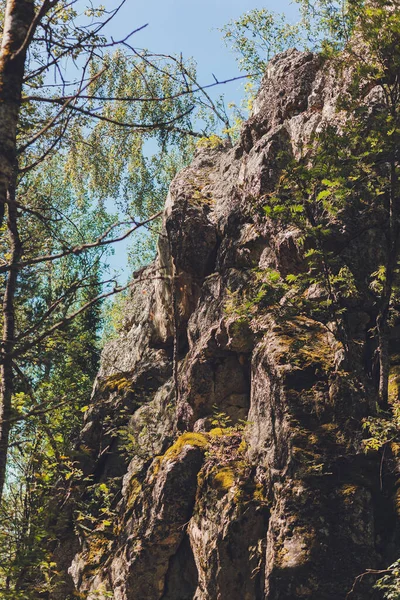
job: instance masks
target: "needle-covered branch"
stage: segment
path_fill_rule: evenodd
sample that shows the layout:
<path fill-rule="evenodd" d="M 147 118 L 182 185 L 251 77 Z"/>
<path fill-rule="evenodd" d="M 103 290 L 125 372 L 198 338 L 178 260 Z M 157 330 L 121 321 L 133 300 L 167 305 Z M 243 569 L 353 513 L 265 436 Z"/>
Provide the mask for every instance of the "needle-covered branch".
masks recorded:
<path fill-rule="evenodd" d="M 44 340 L 71 322 L 94 305 L 114 295 L 122 292 L 129 288 L 130 283 L 124 286 L 118 286 L 116 282 L 112 290 L 104 292 L 84 304 L 76 310 L 68 314 L 39 335 L 35 338 L 15 349 L 10 355 L 13 360 L 23 355 L 31 349 L 39 345 Z"/>

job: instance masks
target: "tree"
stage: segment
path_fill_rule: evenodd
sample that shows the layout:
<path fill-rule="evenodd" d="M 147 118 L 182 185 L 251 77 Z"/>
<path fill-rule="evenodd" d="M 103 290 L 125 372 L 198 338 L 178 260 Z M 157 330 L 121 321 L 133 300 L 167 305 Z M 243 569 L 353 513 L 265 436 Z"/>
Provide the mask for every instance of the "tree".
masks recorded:
<path fill-rule="evenodd" d="M 123 0 L 112 10 L 91 7 L 79 14 L 77 0 L 44 0 L 40 3 L 33 0 L 5 0 L 1 14 L 4 26 L 0 58 L 0 239 L 3 254 L 0 263 L 0 275 L 4 289 L 1 327 L 2 337 L 0 357 L 0 498 L 4 485 L 12 412 L 13 394 L 25 369 L 38 362 L 38 346 L 49 343 L 86 310 L 121 289 L 113 277 L 100 282 L 98 295 L 86 302 L 82 293 L 103 260 L 104 252 L 111 244 L 146 226 L 159 216 L 160 190 L 164 192 L 166 179 L 181 163 L 175 154 L 184 149 L 189 159 L 193 138 L 202 136 L 204 132 L 194 132 L 192 122 L 196 93 L 202 94 L 201 111 L 205 105 L 219 118 L 225 118 L 206 91 L 197 84 L 194 65 L 177 58 L 136 51 L 129 43 L 134 31 L 120 40 L 107 40 L 103 32 L 109 22 L 125 4 Z M 158 183 L 153 165 L 144 148 L 151 136 L 156 139 L 163 169 L 157 171 Z M 122 197 L 121 214 L 111 216 L 106 209 L 107 203 Z M 24 286 L 30 290 L 31 298 L 23 295 Z M 37 278 L 38 287 L 31 282 Z M 49 282 L 46 293 L 44 281 Z"/>
<path fill-rule="evenodd" d="M 351 79 L 350 87 L 343 91 L 336 123 L 327 124 L 316 133 L 310 145 L 302 149 L 302 156 L 295 160 L 290 153 L 280 158 L 285 165 L 277 188 L 264 201 L 268 218 L 291 224 L 299 230 L 299 248 L 304 260 L 301 272 L 284 277 L 276 272 L 259 273 L 252 300 L 239 308 L 252 312 L 273 307 L 280 317 L 301 313 L 320 321 L 334 333 L 345 351 L 344 368 L 356 373 L 364 367 L 376 388 L 377 410 L 363 421 L 363 428 L 370 436 L 364 440 L 365 449 L 381 452 L 381 476 L 386 469 L 395 480 L 399 472 L 398 454 L 400 401 L 396 377 L 396 349 L 390 343 L 394 328 L 398 327 L 400 312 L 400 83 L 400 16 L 398 2 L 390 0 L 372 0 L 368 2 L 299 2 L 306 34 L 304 46 L 319 49 L 330 62 L 329 67 L 336 67 L 338 79 L 345 72 Z M 349 596 L 365 576 L 381 577 L 374 586 L 388 600 L 400 597 L 399 560 L 386 569 L 378 570 L 369 569 L 356 578 Z M 352 339 L 351 317 L 355 313 L 367 313 L 369 321 L 365 326 L 365 342 L 361 357 L 359 341 Z"/>
<path fill-rule="evenodd" d="M 88 403 L 99 356 L 100 302 L 122 289 L 113 276 L 104 276 L 107 253 L 112 243 L 148 226 L 145 250 L 152 251 L 166 188 L 176 171 L 189 160 L 194 147 L 193 140 L 207 135 L 217 120 L 230 127 L 222 104 L 213 101 L 206 89 L 198 86 L 194 61 L 136 50 L 128 43 L 134 32 L 119 41 L 107 41 L 103 29 L 124 4 L 124 0 L 113 10 L 91 8 L 79 15 L 77 1 L 6 1 L 0 5 L 0 20 L 5 22 L 0 64 L 0 279 L 3 295 L 3 311 L 0 322 L 0 497 L 7 482 L 1 505 L 1 526 L 0 593 L 14 599 L 41 597 L 59 583 L 50 552 L 56 520 L 54 511 L 80 476 L 71 450 Z M 193 126 L 196 109 L 202 116 L 201 131 L 195 131 Z M 145 148 L 150 139 L 155 149 L 151 157 Z M 6 480 L 6 460 L 11 458 Z M 132 256 L 136 265 L 143 258 Z"/>
<path fill-rule="evenodd" d="M 379 405 L 384 409 L 388 409 L 388 388 L 390 361 L 389 350 L 389 324 L 397 309 L 399 285 L 398 279 L 400 222 L 399 152 L 400 134 L 400 90 L 398 76 L 400 61 L 398 50 L 400 39 L 400 18 L 391 1 L 382 0 L 360 10 L 353 40 L 349 41 L 344 52 L 337 59 L 339 67 L 343 60 L 352 70 L 352 89 L 349 99 L 341 105 L 346 121 L 342 131 L 329 126 L 319 135 L 314 148 L 304 159 L 299 178 L 303 183 L 296 186 L 296 192 L 290 184 L 287 193 L 292 189 L 292 196 L 303 208 L 304 217 L 311 227 L 322 262 L 321 272 L 328 273 L 326 282 L 332 306 L 342 311 L 345 307 L 344 290 L 335 289 L 335 278 L 345 263 L 350 279 L 347 286 L 347 292 L 352 288 L 355 294 L 368 300 L 371 317 L 370 329 L 377 341 Z M 382 246 L 375 252 L 376 262 L 371 272 L 365 274 L 360 265 L 353 265 L 345 250 L 333 259 L 326 250 L 330 244 L 330 238 L 338 231 L 348 229 L 351 223 L 352 235 L 357 236 L 357 231 L 375 230 L 376 240 L 382 240 Z M 372 109 L 364 100 L 365 88 L 375 89 L 379 99 Z M 366 289 L 360 273 L 370 282 Z M 311 160 L 313 165 L 311 170 L 304 166 Z"/>
<path fill-rule="evenodd" d="M 234 135 L 239 130 L 243 121 L 252 110 L 254 100 L 270 59 L 277 54 L 293 47 L 303 50 L 320 52 L 325 55 L 341 50 L 351 37 L 359 8 L 363 6 L 363 0 L 316 0 L 311 2 L 307 0 L 294 0 L 299 7 L 299 21 L 290 23 L 284 14 L 278 14 L 265 8 L 252 10 L 227 23 L 221 30 L 225 44 L 235 53 L 240 70 L 247 74 L 248 80 L 244 87 L 245 95 L 240 107 L 231 104 L 235 118 Z"/>
<path fill-rule="evenodd" d="M 10 477 L 0 510 L 0 592 L 2 597 L 23 600 L 40 598 L 61 584 L 52 552 L 62 529 L 59 516 L 59 511 L 74 487 L 78 472 L 71 448 L 81 426 L 81 416 L 86 409 L 91 391 L 93 379 L 97 371 L 100 348 L 98 341 L 99 331 L 98 305 L 94 305 L 91 310 L 84 313 L 73 322 L 68 330 L 60 330 L 51 343 L 42 347 L 37 364 L 26 365 L 19 379 L 13 400 L 13 423 L 10 448 Z M 98 294 L 97 281 L 91 281 L 89 286 L 83 293 L 88 299 Z"/>
<path fill-rule="evenodd" d="M 229 22 L 221 29 L 224 41 L 238 56 L 238 64 L 240 69 L 250 74 L 253 81 L 259 84 L 262 77 L 265 73 L 268 61 L 276 54 L 302 42 L 302 32 L 300 24 L 288 24 L 285 15 L 279 15 L 264 8 L 250 10 L 237 19 Z"/>

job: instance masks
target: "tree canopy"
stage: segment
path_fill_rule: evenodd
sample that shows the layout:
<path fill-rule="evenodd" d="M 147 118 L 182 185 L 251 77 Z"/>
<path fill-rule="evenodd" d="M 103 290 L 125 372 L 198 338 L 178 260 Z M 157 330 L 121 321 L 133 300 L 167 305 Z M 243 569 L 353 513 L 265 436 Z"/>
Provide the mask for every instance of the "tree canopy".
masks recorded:
<path fill-rule="evenodd" d="M 135 31 L 124 32 L 120 40 L 107 38 L 105 28 L 127 2 L 123 0 L 111 8 L 90 4 L 86 10 L 78 0 L 5 0 L 0 7 L 0 19 L 3 31 L 0 57 L 0 278 L 2 294 L 0 369 L 0 498 L 5 486 L 7 458 L 10 462 L 2 513 L 1 595 L 12 598 L 38 597 L 52 586 L 53 572 L 46 535 L 51 537 L 52 518 L 42 521 L 56 495 L 60 504 L 77 473 L 71 449 L 86 409 L 99 359 L 103 301 L 123 289 L 113 274 L 107 274 L 107 256 L 113 243 L 147 227 L 147 232 L 132 250 L 132 264 L 136 268 L 146 260 L 145 253 L 153 252 L 159 216 L 168 184 L 177 171 L 190 159 L 196 139 L 208 134 L 218 119 L 225 119 L 224 109 L 197 83 L 195 62 L 183 58 L 136 50 L 133 44 Z"/>

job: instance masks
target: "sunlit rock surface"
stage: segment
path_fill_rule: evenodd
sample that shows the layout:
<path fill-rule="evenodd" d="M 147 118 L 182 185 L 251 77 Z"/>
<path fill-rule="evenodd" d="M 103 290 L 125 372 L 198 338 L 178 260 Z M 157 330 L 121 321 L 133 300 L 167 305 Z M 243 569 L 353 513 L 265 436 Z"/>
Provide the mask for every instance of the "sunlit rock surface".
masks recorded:
<path fill-rule="evenodd" d="M 279 226 L 263 216 L 263 196 L 274 189 L 286 154 L 299 155 L 315 133 L 327 123 L 340 125 L 340 115 L 335 108 L 338 98 L 345 94 L 350 74 L 339 75 L 317 55 L 290 50 L 270 62 L 251 118 L 244 124 L 238 145 L 199 150 L 192 164 L 176 177 L 170 188 L 156 262 L 139 274 L 126 307 L 125 325 L 118 339 L 107 345 L 80 443 L 84 458 L 80 460 L 84 473 L 114 489 L 111 523 L 93 535 L 82 530 L 76 537 L 69 575 L 76 589 L 87 599 L 144 600 L 345 600 L 356 577 L 367 569 L 383 567 L 395 557 L 397 523 L 389 484 L 382 485 L 378 456 L 366 456 L 362 447 L 362 418 L 375 410 L 375 393 L 361 366 L 368 326 L 367 306 L 353 306 L 349 312 L 348 332 L 353 344 L 354 360 L 351 366 L 344 364 L 341 348 L 328 328 L 304 314 L 279 322 L 268 312 L 245 319 L 233 309 L 235 294 L 249 287 L 254 268 L 274 268 L 284 275 L 301 271 L 303 258 L 296 228 Z M 347 256 L 360 255 L 360 270 L 377 257 L 368 232 L 359 236 Z M 371 581 L 366 578 L 356 585 L 350 600 L 374 598 Z"/>

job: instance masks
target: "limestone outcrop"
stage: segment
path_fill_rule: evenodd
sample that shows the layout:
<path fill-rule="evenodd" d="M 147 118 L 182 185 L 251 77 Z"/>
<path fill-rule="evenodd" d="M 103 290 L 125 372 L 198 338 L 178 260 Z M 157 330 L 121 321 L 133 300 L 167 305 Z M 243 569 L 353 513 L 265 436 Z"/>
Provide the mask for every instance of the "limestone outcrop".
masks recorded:
<path fill-rule="evenodd" d="M 283 275 L 300 272 L 305 262 L 297 228 L 279 225 L 266 217 L 261 208 L 279 178 L 285 155 L 299 156 L 312 137 L 326 123 L 341 125 L 336 101 L 346 92 L 346 72 L 340 76 L 317 55 L 290 50 L 271 61 L 249 121 L 244 125 L 238 145 L 199 149 L 192 164 L 177 176 L 170 187 L 156 262 L 138 274 L 127 303 L 124 327 L 117 339 L 107 344 L 80 442 L 82 472 L 113 493 L 106 517 L 92 534 L 78 525 L 69 574 L 76 589 L 88 599 L 143 600 L 358 600 L 375 597 L 369 577 L 360 579 L 349 597 L 355 578 L 367 569 L 381 568 L 397 558 L 398 524 L 393 500 L 394 482 L 382 472 L 379 455 L 364 453 L 362 419 L 375 411 L 376 391 L 361 361 L 367 344 L 368 308 L 360 302 L 348 308 L 347 325 L 355 361 L 347 365 L 336 337 L 327 325 L 302 313 L 278 320 L 272 311 L 242 311 L 237 298 L 249 298 L 256 270 L 274 269 Z M 362 262 L 377 260 L 367 231 L 354 241 L 353 254 L 362 249 Z"/>

